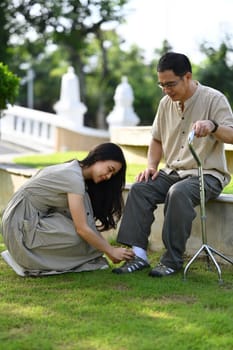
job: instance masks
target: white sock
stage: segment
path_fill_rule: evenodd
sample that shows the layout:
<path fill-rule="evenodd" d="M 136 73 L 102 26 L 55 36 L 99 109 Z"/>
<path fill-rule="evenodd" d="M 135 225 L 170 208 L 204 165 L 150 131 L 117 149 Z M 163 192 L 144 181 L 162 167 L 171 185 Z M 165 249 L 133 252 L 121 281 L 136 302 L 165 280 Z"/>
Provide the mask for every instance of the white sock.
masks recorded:
<path fill-rule="evenodd" d="M 133 246 L 132 249 L 136 256 L 140 257 L 141 258 L 145 261 L 148 262 L 148 259 L 146 250 L 145 250 L 142 248 L 135 246 Z"/>

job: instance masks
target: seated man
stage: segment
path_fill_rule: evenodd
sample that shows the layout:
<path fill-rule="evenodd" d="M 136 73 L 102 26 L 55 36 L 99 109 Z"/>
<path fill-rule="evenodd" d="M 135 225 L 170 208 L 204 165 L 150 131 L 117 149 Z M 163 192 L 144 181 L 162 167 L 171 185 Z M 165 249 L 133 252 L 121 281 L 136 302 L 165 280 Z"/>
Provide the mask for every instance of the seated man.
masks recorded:
<path fill-rule="evenodd" d="M 162 229 L 162 238 L 166 250 L 159 262 L 148 274 L 153 277 L 170 276 L 183 268 L 183 255 L 185 251 L 187 240 L 191 234 L 192 222 L 196 215 L 195 208 L 200 202 L 200 194 L 197 164 L 188 147 L 188 135 L 192 129 L 195 133 L 194 146 L 203 166 L 205 193 L 206 201 L 218 197 L 224 186 L 230 182 L 230 175 L 226 166 L 224 143 L 233 143 L 233 117 L 231 108 L 226 98 L 221 92 L 203 85 L 192 79 L 192 68 L 189 60 L 185 55 L 171 52 L 161 57 L 158 63 L 157 71 L 158 75 L 158 83 L 165 95 L 160 102 L 152 128 L 152 139 L 149 146 L 147 168 L 137 176 L 137 181 L 132 187 L 127 200 L 125 210 L 119 230 L 117 241 L 131 247 L 136 255 L 121 267 L 113 269 L 113 273 L 130 273 L 150 266 L 147 257 L 147 249 L 151 226 L 154 220 L 154 211 L 159 203 L 164 203 L 164 221 Z M 159 171 L 158 167 L 162 157 L 165 162 L 165 167 Z"/>

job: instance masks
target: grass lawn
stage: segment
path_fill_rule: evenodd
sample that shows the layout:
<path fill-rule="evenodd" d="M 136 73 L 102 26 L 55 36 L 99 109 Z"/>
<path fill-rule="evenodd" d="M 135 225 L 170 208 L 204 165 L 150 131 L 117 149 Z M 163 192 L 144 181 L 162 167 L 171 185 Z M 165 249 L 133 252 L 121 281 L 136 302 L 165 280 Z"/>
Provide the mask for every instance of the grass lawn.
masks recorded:
<path fill-rule="evenodd" d="M 233 287 L 233 280 L 232 267 L 226 264 L 222 268 L 224 283 L 219 285 L 216 270 L 208 271 L 205 261 L 200 259 L 192 265 L 184 282 L 181 274 L 161 279 L 148 277 L 148 271 L 144 270 L 131 275 L 114 275 L 110 269 L 102 271 L 93 272 L 71 273 L 55 276 L 31 278 L 18 277 L 1 258 L 0 261 L 0 339 L 1 349 L 8 350 L 146 350 L 169 350 L 173 349 L 186 350 L 233 350 L 233 325 L 232 321 L 233 309 L 232 297 Z M 157 253 L 150 253 L 151 265 L 157 263 L 159 257 Z M 4 250 L 4 244 L 0 240 L 0 251 Z"/>
<path fill-rule="evenodd" d="M 232 296 L 233 292 L 233 275 L 232 265 L 228 264 L 221 266 L 224 283 L 218 284 L 218 276 L 214 266 L 209 271 L 205 262 L 201 257 L 191 266 L 187 274 L 187 281 L 184 282 L 182 273 L 166 278 L 154 278 L 148 277 L 148 271 L 144 270 L 131 275 L 116 275 L 111 272 L 111 268 L 105 271 L 73 273 L 54 276 L 33 278 L 23 278 L 16 275 L 0 257 L 0 348 L 4 350 L 139 350 L 233 350 L 233 324 L 232 320 L 233 310 Z M 24 160 L 18 158 L 17 162 L 31 165 L 31 161 L 38 167 L 76 157 L 82 159 L 83 155 L 76 154 L 56 155 L 52 162 L 51 156 L 34 156 L 30 159 Z M 129 164 L 127 175 L 127 182 L 133 182 L 135 176 L 143 166 Z M 154 252 L 149 254 L 151 266 L 158 262 L 160 254 Z M 0 234 L 0 251 L 6 249 Z"/>

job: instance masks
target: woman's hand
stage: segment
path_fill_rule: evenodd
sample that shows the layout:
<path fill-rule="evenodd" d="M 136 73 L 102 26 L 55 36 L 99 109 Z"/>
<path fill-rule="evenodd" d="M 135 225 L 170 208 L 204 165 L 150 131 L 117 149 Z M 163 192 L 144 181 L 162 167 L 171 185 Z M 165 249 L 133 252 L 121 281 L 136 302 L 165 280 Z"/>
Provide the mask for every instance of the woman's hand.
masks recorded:
<path fill-rule="evenodd" d="M 124 260 L 129 260 L 134 257 L 134 253 L 131 249 L 119 247 L 112 247 L 110 251 L 107 253 L 106 254 L 111 260 L 114 263 L 118 263 Z"/>

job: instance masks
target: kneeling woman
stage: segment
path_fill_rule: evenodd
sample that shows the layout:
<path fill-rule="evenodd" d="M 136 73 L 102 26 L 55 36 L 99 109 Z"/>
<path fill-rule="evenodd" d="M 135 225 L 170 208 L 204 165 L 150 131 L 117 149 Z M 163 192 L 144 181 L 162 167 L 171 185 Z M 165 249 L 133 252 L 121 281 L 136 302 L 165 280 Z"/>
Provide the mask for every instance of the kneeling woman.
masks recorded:
<path fill-rule="evenodd" d="M 100 231 L 105 231 L 115 227 L 122 214 L 123 204 L 122 193 L 125 182 L 126 164 L 122 149 L 113 143 L 103 143 L 94 148 L 82 161 L 74 160 L 61 164 L 49 166 L 39 171 L 20 188 L 13 196 L 4 212 L 2 219 L 2 230 L 4 241 L 8 251 L 3 252 L 2 256 L 17 273 L 21 275 L 36 276 L 68 272 L 76 272 L 92 270 L 107 268 L 107 260 L 103 258 L 103 252 L 115 263 L 132 258 L 133 252 L 125 248 L 111 246 L 101 235 Z"/>

